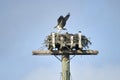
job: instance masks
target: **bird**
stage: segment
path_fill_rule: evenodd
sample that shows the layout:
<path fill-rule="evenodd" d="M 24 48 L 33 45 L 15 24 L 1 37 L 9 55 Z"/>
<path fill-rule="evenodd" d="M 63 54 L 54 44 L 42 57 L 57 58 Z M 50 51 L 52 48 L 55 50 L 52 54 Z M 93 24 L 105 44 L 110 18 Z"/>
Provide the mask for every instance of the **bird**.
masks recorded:
<path fill-rule="evenodd" d="M 67 30 L 67 29 L 63 27 L 66 25 L 66 22 L 70 16 L 70 13 L 68 13 L 65 17 L 61 15 L 57 20 L 57 25 L 53 28 L 57 28 L 59 30 L 57 31 L 63 30 Z"/>

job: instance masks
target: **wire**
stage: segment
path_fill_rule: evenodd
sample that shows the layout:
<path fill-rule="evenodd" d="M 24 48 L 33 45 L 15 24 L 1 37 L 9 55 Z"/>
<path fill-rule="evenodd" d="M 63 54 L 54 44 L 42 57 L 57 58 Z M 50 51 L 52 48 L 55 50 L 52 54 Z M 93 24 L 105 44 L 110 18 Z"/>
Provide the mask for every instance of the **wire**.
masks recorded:
<path fill-rule="evenodd" d="M 62 71 L 60 74 L 60 80 L 62 80 Z"/>
<path fill-rule="evenodd" d="M 69 59 L 71 60 L 76 56 L 74 55 Z"/>
<path fill-rule="evenodd" d="M 72 78 L 72 74 L 70 72 L 70 80 L 74 80 Z"/>
<path fill-rule="evenodd" d="M 55 55 L 54 55 L 61 63 L 63 61 L 58 57 Z"/>

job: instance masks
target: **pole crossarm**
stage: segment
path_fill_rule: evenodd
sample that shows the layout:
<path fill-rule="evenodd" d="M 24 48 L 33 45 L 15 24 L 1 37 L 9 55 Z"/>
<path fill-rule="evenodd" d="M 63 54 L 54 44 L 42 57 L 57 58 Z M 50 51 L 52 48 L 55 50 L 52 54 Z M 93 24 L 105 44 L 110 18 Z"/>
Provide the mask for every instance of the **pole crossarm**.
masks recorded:
<path fill-rule="evenodd" d="M 34 50 L 32 51 L 33 55 L 62 55 L 66 54 L 71 55 L 97 55 L 98 53 L 98 51 L 96 50 L 81 50 L 83 51 L 80 50 L 75 51 L 77 50 L 74 51 L 69 51 L 65 50 L 67 51 L 63 51 L 53 50 L 54 51 L 46 50 Z"/>

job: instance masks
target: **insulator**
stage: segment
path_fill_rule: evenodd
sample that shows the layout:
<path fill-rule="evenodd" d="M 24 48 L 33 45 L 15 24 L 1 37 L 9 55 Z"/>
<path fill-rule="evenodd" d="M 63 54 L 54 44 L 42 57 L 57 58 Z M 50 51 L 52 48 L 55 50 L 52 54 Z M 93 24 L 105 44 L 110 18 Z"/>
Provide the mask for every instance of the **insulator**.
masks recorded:
<path fill-rule="evenodd" d="M 78 40 L 79 38 L 78 42 L 79 46 L 78 44 L 79 48 L 82 48 L 82 38 L 81 40 L 82 36 L 81 38 L 81 32 L 79 32 L 78 35 Z"/>
<path fill-rule="evenodd" d="M 73 36 L 70 36 L 70 41 L 71 45 L 70 45 L 72 49 L 73 45 Z"/>
<path fill-rule="evenodd" d="M 54 49 L 55 47 L 55 33 L 52 33 L 52 45 Z"/>

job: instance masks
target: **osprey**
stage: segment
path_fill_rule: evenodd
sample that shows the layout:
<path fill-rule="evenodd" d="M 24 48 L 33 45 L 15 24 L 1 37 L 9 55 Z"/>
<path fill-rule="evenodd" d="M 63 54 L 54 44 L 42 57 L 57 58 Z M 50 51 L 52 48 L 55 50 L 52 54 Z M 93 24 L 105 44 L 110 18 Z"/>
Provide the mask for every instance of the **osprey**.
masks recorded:
<path fill-rule="evenodd" d="M 61 16 L 58 18 L 57 22 L 57 26 L 53 27 L 56 28 L 60 31 L 61 30 L 65 30 L 67 29 L 63 27 L 65 26 L 67 19 L 68 21 L 68 19 L 70 15 L 70 13 L 68 13 L 65 17 Z"/>

